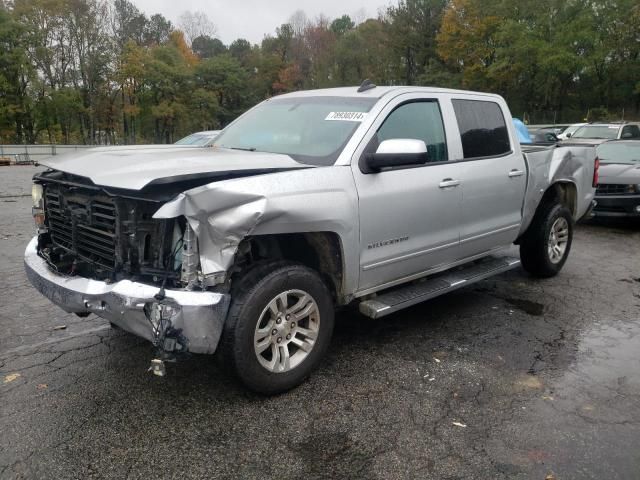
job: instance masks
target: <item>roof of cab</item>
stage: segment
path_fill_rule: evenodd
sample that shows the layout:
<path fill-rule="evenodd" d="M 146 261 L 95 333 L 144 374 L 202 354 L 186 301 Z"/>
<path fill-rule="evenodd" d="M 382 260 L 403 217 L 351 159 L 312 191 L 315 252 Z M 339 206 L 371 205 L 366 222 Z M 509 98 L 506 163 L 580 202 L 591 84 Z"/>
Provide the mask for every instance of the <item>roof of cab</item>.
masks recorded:
<path fill-rule="evenodd" d="M 410 86 L 378 86 L 369 89 L 362 92 L 358 92 L 358 85 L 351 87 L 344 87 L 298 91 L 284 94 L 274 98 L 308 97 L 317 96 L 350 97 L 357 97 L 381 98 L 386 95 L 394 93 L 396 94 L 421 92 L 427 93 L 470 94 L 488 96 L 497 98 L 501 98 L 499 95 L 482 92 L 478 92 L 432 87 Z"/>

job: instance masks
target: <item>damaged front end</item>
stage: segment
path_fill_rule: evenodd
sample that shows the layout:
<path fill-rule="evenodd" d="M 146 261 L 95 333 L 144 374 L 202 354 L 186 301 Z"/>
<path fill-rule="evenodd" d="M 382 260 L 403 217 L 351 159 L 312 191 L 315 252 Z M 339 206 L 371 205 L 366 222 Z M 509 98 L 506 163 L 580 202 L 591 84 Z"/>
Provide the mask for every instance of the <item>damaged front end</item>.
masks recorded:
<path fill-rule="evenodd" d="M 56 272 L 66 275 L 75 275 L 102 281 L 113 282 L 125 279 L 160 285 L 163 280 L 170 286 L 181 287 L 180 267 L 182 251 L 178 248 L 187 225 L 182 218 L 161 221 L 151 218 L 160 205 L 158 202 L 108 194 L 104 190 L 86 183 L 69 175 L 56 172 L 40 175 L 36 180 L 43 191 L 40 210 L 43 217 L 38 220 L 39 253 Z"/>
<path fill-rule="evenodd" d="M 229 294 L 204 290 L 201 280 L 197 239 L 185 218 L 155 219 L 153 215 L 167 198 L 160 195 L 114 192 L 96 186 L 86 179 L 50 170 L 36 177 L 34 191 L 34 215 L 39 234 L 29 244 L 25 253 L 25 266 L 29 280 L 39 291 L 64 310 L 82 316 L 93 313 L 130 332 L 149 340 L 164 354 L 187 353 L 212 353 L 216 350 L 229 304 Z"/>

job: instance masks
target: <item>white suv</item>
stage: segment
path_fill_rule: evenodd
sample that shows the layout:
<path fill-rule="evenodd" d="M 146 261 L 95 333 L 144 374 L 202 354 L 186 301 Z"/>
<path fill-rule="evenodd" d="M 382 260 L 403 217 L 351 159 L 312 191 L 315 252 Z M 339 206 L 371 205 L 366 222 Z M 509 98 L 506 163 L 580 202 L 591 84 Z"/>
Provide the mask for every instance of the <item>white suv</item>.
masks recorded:
<path fill-rule="evenodd" d="M 640 140 L 640 127 L 638 123 L 616 122 L 611 123 L 589 123 L 576 130 L 570 138 L 570 141 L 578 140 L 582 139 L 591 141 L 595 140 L 599 140 L 632 139 L 636 139 Z"/>

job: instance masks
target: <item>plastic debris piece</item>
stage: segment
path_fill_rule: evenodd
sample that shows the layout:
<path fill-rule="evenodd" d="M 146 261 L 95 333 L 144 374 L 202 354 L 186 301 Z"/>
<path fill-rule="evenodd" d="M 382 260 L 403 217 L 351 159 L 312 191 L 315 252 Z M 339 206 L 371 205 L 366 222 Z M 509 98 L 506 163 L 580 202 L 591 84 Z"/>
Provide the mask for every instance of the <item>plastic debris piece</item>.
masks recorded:
<path fill-rule="evenodd" d="M 64 330 L 68 327 L 65 325 L 58 325 L 53 327 L 53 330 Z"/>
<path fill-rule="evenodd" d="M 429 379 L 430 382 L 435 380 L 435 377 L 432 377 L 430 378 Z"/>
<path fill-rule="evenodd" d="M 442 361 L 440 360 L 439 359 L 434 357 L 434 361 L 437 363 L 439 363 Z"/>
<path fill-rule="evenodd" d="M 22 376 L 21 375 L 20 373 L 11 373 L 13 374 L 6 375 L 3 382 L 5 384 L 12 382 Z"/>
<path fill-rule="evenodd" d="M 467 425 L 459 422 L 452 422 L 453 425 L 458 427 L 465 428 L 467 427 Z"/>
<path fill-rule="evenodd" d="M 166 369 L 163 360 L 159 359 L 152 359 L 151 361 L 151 365 L 148 370 L 148 371 L 152 372 L 155 376 L 159 376 L 161 377 L 165 376 L 166 372 Z"/>

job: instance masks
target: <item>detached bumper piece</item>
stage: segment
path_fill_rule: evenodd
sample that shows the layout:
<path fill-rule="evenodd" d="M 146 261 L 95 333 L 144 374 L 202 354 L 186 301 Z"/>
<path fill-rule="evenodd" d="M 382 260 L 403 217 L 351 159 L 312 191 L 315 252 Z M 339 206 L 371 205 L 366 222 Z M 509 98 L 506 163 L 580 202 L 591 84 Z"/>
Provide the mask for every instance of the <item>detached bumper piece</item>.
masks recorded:
<path fill-rule="evenodd" d="M 184 352 L 211 354 L 215 352 L 220 338 L 230 301 L 230 295 L 203 291 L 166 290 L 162 301 L 155 298 L 160 289 L 156 287 L 127 280 L 110 283 L 78 277 L 60 275 L 52 271 L 46 262 L 37 254 L 37 236 L 27 246 L 24 259 L 27 276 L 34 287 L 55 304 L 70 313 L 84 314 L 93 313 L 140 337 L 145 338 L 164 351 L 177 353 Z"/>

